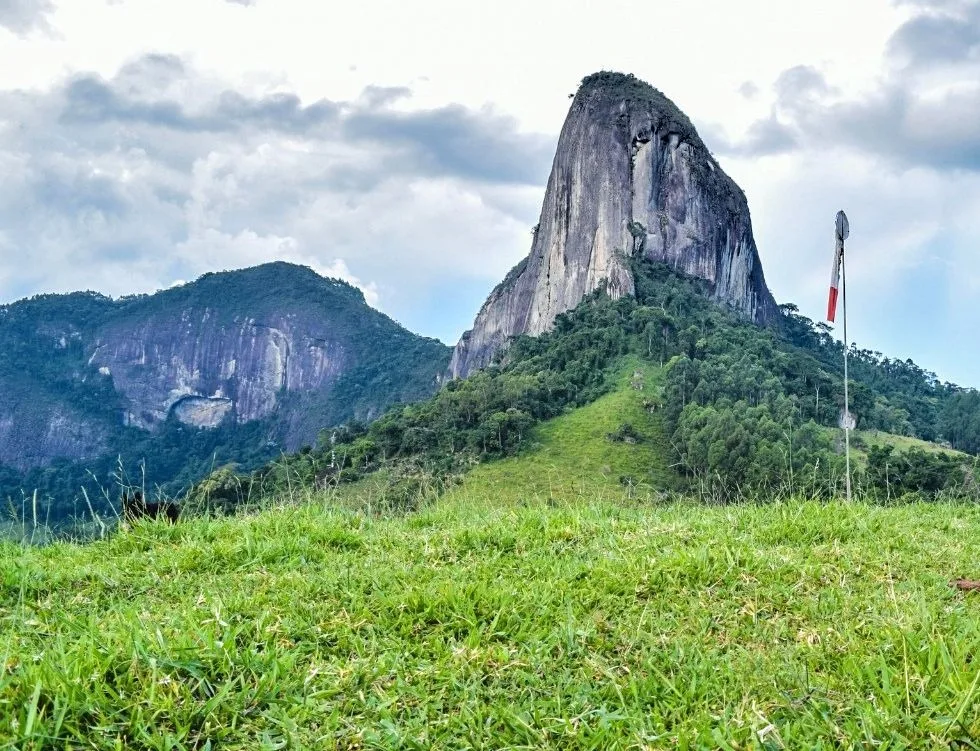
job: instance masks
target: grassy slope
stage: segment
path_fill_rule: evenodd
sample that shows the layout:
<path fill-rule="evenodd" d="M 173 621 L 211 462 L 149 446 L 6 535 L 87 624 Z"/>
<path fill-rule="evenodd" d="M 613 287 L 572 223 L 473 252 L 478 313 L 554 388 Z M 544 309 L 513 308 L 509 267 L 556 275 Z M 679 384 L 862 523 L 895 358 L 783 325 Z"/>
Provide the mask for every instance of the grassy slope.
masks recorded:
<path fill-rule="evenodd" d="M 644 408 L 644 401 L 658 401 L 662 370 L 631 358 L 624 358 L 611 390 L 595 402 L 537 426 L 521 456 L 476 465 L 467 472 L 460 487 L 454 488 L 440 500 L 440 504 L 470 503 L 475 495 L 492 503 L 510 504 L 532 500 L 591 501 L 599 499 L 648 499 L 675 485 L 677 480 L 668 463 L 669 454 L 659 414 Z M 386 474 L 378 473 L 357 483 L 341 487 L 335 499 L 337 505 L 356 510 L 386 508 Z M 625 423 L 630 423 L 643 438 L 637 443 L 614 442 L 607 438 Z M 634 380 L 634 372 L 643 374 Z"/>
<path fill-rule="evenodd" d="M 334 497 L 317 496 L 249 518 L 139 525 L 100 544 L 29 549 L 0 545 L 0 714 L 0 747 L 183 748 L 332 748 L 933 748 L 980 736 L 980 596 L 958 594 L 947 586 L 951 577 L 980 575 L 974 544 L 980 533 L 980 508 L 922 504 L 896 508 L 792 503 L 769 506 L 716 508 L 636 502 L 617 479 L 655 465 L 650 484 L 669 481 L 655 422 L 641 407 L 657 376 L 651 372 L 642 393 L 625 387 L 540 429 L 537 450 L 520 459 L 479 466 L 448 497 L 418 514 L 388 519 L 340 509 Z M 612 444 L 604 437 L 628 419 L 653 440 L 636 445 Z"/>
<path fill-rule="evenodd" d="M 877 431 L 854 431 L 863 446 L 881 445 L 894 447 L 896 451 L 907 451 L 911 449 L 916 449 L 931 453 L 944 453 L 965 458 L 970 458 L 967 454 L 956 450 L 944 447 L 938 444 L 907 436 L 903 436 Z M 858 452 L 866 462 L 866 451 L 860 448 Z"/>
<path fill-rule="evenodd" d="M 139 527 L 102 544 L 0 552 L 3 582 L 0 701 L 0 739 L 19 749 L 84 741 L 94 748 L 197 748 L 208 738 L 226 748 L 270 748 L 287 739 L 300 747 L 503 747 L 606 748 L 748 747 L 766 727 L 772 747 L 847 747 L 875 741 L 931 747 L 979 733 L 980 598 L 956 595 L 946 584 L 953 575 L 978 574 L 974 542 L 980 532 L 980 510 L 965 507 L 919 506 L 886 509 L 837 504 L 731 508 L 661 507 L 613 502 L 492 506 L 473 499 L 471 506 L 441 505 L 412 517 L 382 520 L 311 507 L 282 509 L 246 519 Z"/>
<path fill-rule="evenodd" d="M 918 438 L 893 434 L 875 430 L 857 430 L 852 433 L 851 442 L 852 458 L 860 468 L 866 469 L 868 461 L 868 450 L 872 445 L 893 446 L 896 452 L 906 452 L 913 448 L 931 454 L 942 453 L 961 458 L 965 461 L 972 462 L 973 458 L 968 454 L 927 441 Z M 843 432 L 838 429 L 820 427 L 822 431 L 832 440 L 836 441 L 839 446 L 839 450 L 843 452 Z"/>
<path fill-rule="evenodd" d="M 644 408 L 643 401 L 658 401 L 661 370 L 630 358 L 621 369 L 613 390 L 591 404 L 548 422 L 538 428 L 527 451 L 520 456 L 478 466 L 466 475 L 462 488 L 449 495 L 448 502 L 460 497 L 468 499 L 475 494 L 504 502 L 549 498 L 585 500 L 646 496 L 654 489 L 672 486 L 674 479 L 667 462 L 668 455 L 659 415 Z M 610 441 L 608 435 L 618 430 L 625 423 L 631 424 L 643 438 L 636 444 Z M 634 372 L 643 373 L 635 382 L 642 388 L 633 388 Z"/>

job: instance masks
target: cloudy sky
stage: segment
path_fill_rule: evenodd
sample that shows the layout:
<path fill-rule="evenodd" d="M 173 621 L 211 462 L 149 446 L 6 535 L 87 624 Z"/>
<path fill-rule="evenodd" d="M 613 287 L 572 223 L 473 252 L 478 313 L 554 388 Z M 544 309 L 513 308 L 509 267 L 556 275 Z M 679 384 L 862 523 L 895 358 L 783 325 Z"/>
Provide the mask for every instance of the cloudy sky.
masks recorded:
<path fill-rule="evenodd" d="M 844 207 L 849 217 L 850 337 L 861 346 L 917 361 L 946 380 L 980 385 L 980 0 L 825 0 L 818 4 L 713 0 L 559 0 L 367 0 L 342 4 L 332 0 L 0 0 L 0 303 L 40 292 L 94 289 L 115 295 L 154 290 L 210 272 L 283 258 L 362 286 L 370 302 L 414 330 L 452 343 L 470 323 L 488 291 L 527 252 L 568 98 L 584 75 L 603 68 L 632 72 L 662 90 L 688 113 L 719 160 L 747 193 L 767 279 L 779 302 L 793 301 L 814 320 L 824 315 L 835 212 Z"/>

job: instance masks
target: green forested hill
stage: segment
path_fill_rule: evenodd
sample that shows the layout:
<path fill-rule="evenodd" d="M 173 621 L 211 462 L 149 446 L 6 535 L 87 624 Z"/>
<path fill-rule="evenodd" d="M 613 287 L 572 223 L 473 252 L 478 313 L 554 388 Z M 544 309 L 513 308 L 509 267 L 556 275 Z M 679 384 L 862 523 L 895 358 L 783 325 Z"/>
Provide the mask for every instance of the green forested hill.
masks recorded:
<path fill-rule="evenodd" d="M 276 457 L 253 473 L 238 475 L 226 469 L 190 494 L 226 509 L 294 483 L 317 485 L 353 481 L 381 469 L 392 496 L 411 506 L 422 492 L 445 490 L 478 464 L 525 453 L 536 444 L 540 424 L 610 394 L 621 378 L 635 370 L 650 382 L 641 409 L 657 423 L 658 463 L 670 468 L 670 478 L 643 481 L 661 490 L 676 486 L 714 501 L 806 494 L 830 498 L 843 489 L 842 441 L 835 424 L 844 399 L 839 365 L 843 348 L 826 326 L 804 319 L 791 304 L 784 307 L 781 327 L 760 329 L 708 300 L 699 281 L 681 277 L 665 267 L 645 263 L 637 267 L 637 296 L 613 301 L 599 292 L 559 319 L 549 334 L 516 339 L 500 362 L 464 380 L 447 383 L 434 397 L 389 411 L 374 422 L 350 421 L 301 453 Z M 882 500 L 978 495 L 977 464 L 969 455 L 980 442 L 977 392 L 941 382 L 917 365 L 855 349 L 851 351 L 853 402 L 861 430 L 854 438 L 858 493 Z M 282 450 L 267 439 L 273 428 L 265 421 L 201 432 L 169 420 L 149 441 L 135 444 L 148 467 L 181 468 L 172 474 L 185 485 L 235 459 L 247 468 Z M 368 359 L 366 367 L 352 369 L 334 386 L 346 408 L 357 403 L 362 394 L 383 393 L 395 383 L 390 371 Z M 418 345 L 406 334 L 410 348 L 402 360 L 384 355 L 384 365 L 403 369 L 414 362 L 423 377 L 445 359 L 418 357 Z M 293 411 L 312 433 L 343 417 L 324 406 Z M 71 489 L 86 481 L 85 465 L 75 464 L 73 475 L 57 465 L 52 471 L 74 483 L 58 497 L 71 499 L 70 512 L 88 511 Z M 644 432 L 635 419 L 625 417 L 607 431 L 628 442 Z M 573 428 L 561 429 L 566 457 L 573 446 Z M 108 454 L 98 469 L 104 478 L 111 470 L 114 455 Z M 142 486 L 143 478 L 134 471 L 124 482 Z M 105 302 L 85 300 L 95 310 Z M 303 407 L 317 404 L 306 396 Z"/>
<path fill-rule="evenodd" d="M 252 479 L 264 487 L 277 487 L 291 472 L 310 481 L 351 480 L 380 468 L 415 479 L 450 476 L 483 462 L 525 452 L 535 441 L 534 426 L 610 392 L 627 360 L 642 373 L 656 367 L 656 389 L 645 396 L 646 409 L 656 413 L 667 462 L 690 489 L 712 500 L 789 495 L 801 492 L 830 498 L 843 488 L 842 436 L 835 426 L 843 403 L 842 346 L 824 325 L 805 320 L 792 305 L 783 306 L 783 325 L 777 329 L 758 328 L 707 300 L 698 281 L 682 278 L 665 267 L 645 264 L 637 270 L 637 296 L 613 301 L 599 293 L 557 320 L 554 330 L 540 337 L 516 339 L 500 363 L 462 381 L 451 382 L 430 400 L 390 412 L 370 426 L 353 424 L 336 434 L 339 443 L 265 468 Z M 977 495 L 976 461 L 967 455 L 980 439 L 976 392 L 945 383 L 916 365 L 853 349 L 852 394 L 861 432 L 855 437 L 859 492 L 887 501 L 907 496 Z M 926 442 L 936 450 L 923 450 L 924 444 L 897 440 L 904 436 Z M 625 423 L 618 427 L 624 439 L 637 427 Z"/>
<path fill-rule="evenodd" d="M 308 269 L 280 262 L 239 271 L 208 274 L 196 281 L 154 294 L 112 299 L 93 293 L 41 296 L 0 307 L 0 473 L 0 498 L 19 506 L 23 494 L 39 493 L 42 518 L 50 520 L 90 513 L 82 489 L 96 509 L 106 509 L 104 491 L 115 498 L 122 482 L 175 493 L 229 461 L 249 470 L 315 439 L 321 429 L 355 419 L 372 419 L 394 403 L 414 401 L 434 393 L 447 362 L 450 350 L 439 342 L 414 335 L 366 304 L 362 292 L 339 280 L 323 278 Z M 180 411 L 184 404 L 227 411 L 211 425 L 194 424 L 195 410 Z"/>

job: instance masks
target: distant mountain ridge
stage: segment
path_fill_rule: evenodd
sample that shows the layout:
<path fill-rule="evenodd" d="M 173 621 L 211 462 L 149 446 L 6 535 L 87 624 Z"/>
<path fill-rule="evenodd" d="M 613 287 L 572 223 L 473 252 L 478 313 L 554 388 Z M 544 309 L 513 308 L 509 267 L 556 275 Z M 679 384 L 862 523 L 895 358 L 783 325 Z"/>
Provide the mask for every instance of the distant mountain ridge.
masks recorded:
<path fill-rule="evenodd" d="M 666 263 L 678 271 L 709 282 L 709 295 L 760 324 L 778 322 L 780 312 L 766 284 L 753 235 L 746 196 L 715 160 L 684 113 L 660 91 L 631 75 L 604 71 L 586 77 L 575 96 L 563 127 L 530 252 L 492 292 L 479 312 L 472 329 L 464 334 L 454 351 L 450 369 L 453 377 L 463 377 L 488 364 L 512 337 L 522 334 L 536 335 L 549 330 L 558 315 L 575 307 L 588 294 L 602 286 L 613 298 L 633 294 L 635 287 L 630 258 Z"/>
<path fill-rule="evenodd" d="M 435 391 L 448 362 L 450 349 L 438 341 L 417 336 L 366 304 L 361 291 L 340 280 L 323 278 L 308 268 L 277 262 L 242 270 L 207 274 L 196 281 L 153 294 L 112 299 L 93 292 L 39 296 L 0 307 L 0 464 L 23 472 L 59 461 L 77 462 L 118 450 L 135 436 L 157 433 L 169 425 L 234 432 L 237 426 L 262 422 L 266 441 L 289 451 L 314 441 L 321 429 L 353 419 L 370 420 L 393 403 L 416 400 Z"/>

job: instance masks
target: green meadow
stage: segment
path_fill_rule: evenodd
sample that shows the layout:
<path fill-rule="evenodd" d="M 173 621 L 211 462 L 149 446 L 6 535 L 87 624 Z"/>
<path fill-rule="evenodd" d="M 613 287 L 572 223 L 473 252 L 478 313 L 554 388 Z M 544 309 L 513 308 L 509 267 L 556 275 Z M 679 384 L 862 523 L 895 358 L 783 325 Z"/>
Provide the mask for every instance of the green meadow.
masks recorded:
<path fill-rule="evenodd" d="M 733 507 L 546 499 L 501 504 L 465 493 L 410 516 L 383 518 L 338 509 L 328 502 L 284 506 L 245 518 L 138 524 L 104 542 L 25 549 L 10 544 L 1 549 L 0 740 L 8 748 L 906 748 L 975 747 L 980 731 L 980 597 L 952 590 L 949 579 L 979 573 L 974 541 L 980 536 L 980 510 L 969 506 L 915 505 L 896 508 L 795 502 Z"/>

